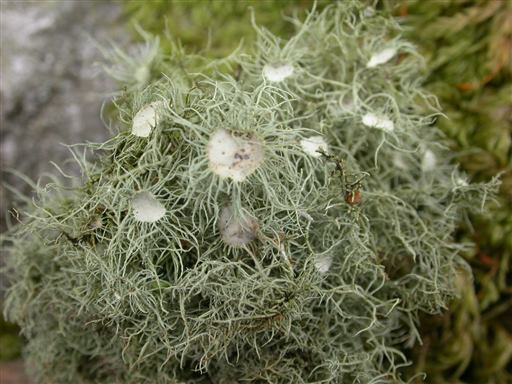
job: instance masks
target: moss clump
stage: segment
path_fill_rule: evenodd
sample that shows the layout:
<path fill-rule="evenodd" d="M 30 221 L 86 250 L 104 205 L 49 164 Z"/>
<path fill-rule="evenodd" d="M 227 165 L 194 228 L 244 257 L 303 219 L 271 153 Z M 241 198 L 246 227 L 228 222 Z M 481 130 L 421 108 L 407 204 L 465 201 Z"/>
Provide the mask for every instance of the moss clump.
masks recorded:
<path fill-rule="evenodd" d="M 304 15 L 306 10 L 312 6 L 313 0 L 290 0 L 268 1 L 249 0 L 221 1 L 209 0 L 192 2 L 171 0 L 155 0 L 148 2 L 133 0 L 126 0 L 123 5 L 126 16 L 145 30 L 157 36 L 172 36 L 174 40 L 178 40 L 190 51 L 201 52 L 210 57 L 224 57 L 239 47 L 241 38 L 247 43 L 252 42 L 256 39 L 257 35 L 249 22 L 251 12 L 255 13 L 258 24 L 268 28 L 278 36 L 288 36 L 294 32 L 293 24 L 283 19 L 284 14 L 288 17 L 299 14 Z M 168 40 L 162 40 L 162 50 L 167 53 L 174 49 Z M 325 0 L 319 0 L 317 6 L 322 7 L 329 3 Z"/>
<path fill-rule="evenodd" d="M 70 383 L 223 383 L 244 382 L 267 383 L 401 383 L 399 369 L 408 363 L 400 348 L 418 342 L 417 324 L 420 313 L 439 313 L 456 292 L 455 276 L 466 267 L 461 255 L 466 246 L 453 240 L 457 224 L 471 209 L 479 208 L 498 184 L 472 184 L 451 162 L 451 155 L 434 123 L 438 112 L 433 98 L 420 87 L 422 61 L 412 45 L 402 39 L 397 23 L 358 2 L 341 2 L 294 22 L 296 34 L 286 41 L 255 25 L 257 43 L 243 53 L 213 62 L 175 50 L 169 56 L 155 55 L 151 61 L 153 78 L 145 87 L 129 82 L 114 101 L 118 113 L 112 123 L 113 137 L 105 143 L 76 147 L 74 153 L 83 175 L 77 187 L 65 188 L 56 182 L 45 187 L 6 242 L 10 252 L 8 267 L 10 286 L 5 311 L 28 338 L 27 355 L 39 381 Z M 135 116 L 154 102 L 160 103 L 147 138 L 132 134 Z M 133 58 L 117 53 L 113 74 L 132 68 Z M 97 155 L 97 161 L 87 161 L 88 149 Z M 280 75 L 269 77 L 269 67 Z"/>
<path fill-rule="evenodd" d="M 477 181 L 502 173 L 503 182 L 500 191 L 499 203 L 493 205 L 487 215 L 472 215 L 472 223 L 459 233 L 460 238 L 469 238 L 476 243 L 475 248 L 465 254 L 472 268 L 475 279 L 461 278 L 462 299 L 452 304 L 451 313 L 435 320 L 426 319 L 421 332 L 428 341 L 417 352 L 415 370 L 429 373 L 432 383 L 505 383 L 511 381 L 510 366 L 512 359 L 512 329 L 505 324 L 512 315 L 511 287 L 512 229 L 512 87 L 512 7 L 509 1 L 447 0 L 443 1 L 396 1 L 388 3 L 398 5 L 398 11 L 407 27 L 407 36 L 417 43 L 426 58 L 429 71 L 426 81 L 428 88 L 438 96 L 446 117 L 439 119 L 439 126 L 451 140 L 451 147 L 455 150 L 463 168 Z"/>

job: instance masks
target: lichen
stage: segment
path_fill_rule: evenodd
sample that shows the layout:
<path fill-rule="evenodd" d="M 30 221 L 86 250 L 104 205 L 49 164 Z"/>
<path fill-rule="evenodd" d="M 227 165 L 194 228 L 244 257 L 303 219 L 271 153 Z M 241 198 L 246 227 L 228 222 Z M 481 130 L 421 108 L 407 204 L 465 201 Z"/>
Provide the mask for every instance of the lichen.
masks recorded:
<path fill-rule="evenodd" d="M 135 219 L 141 222 L 155 222 L 161 219 L 165 214 L 165 209 L 163 205 L 148 192 L 138 192 L 133 198 L 131 202 Z M 95 227 L 99 227 L 96 224 Z"/>
<path fill-rule="evenodd" d="M 140 109 L 135 115 L 133 119 L 132 128 L 132 134 L 139 137 L 148 137 L 153 129 L 155 128 L 159 120 L 159 115 L 161 115 L 162 111 L 165 107 L 166 103 L 162 101 L 157 101 L 149 104 Z"/>
<path fill-rule="evenodd" d="M 283 81 L 294 74 L 294 69 L 292 65 L 288 64 L 277 65 L 275 64 L 266 64 L 263 68 L 263 74 L 264 78 L 271 82 L 279 82 Z"/>
<path fill-rule="evenodd" d="M 230 178 L 236 181 L 242 181 L 256 170 L 264 160 L 264 156 L 262 144 L 255 138 L 244 139 L 237 137 L 223 129 L 212 134 L 208 143 L 208 154 L 209 166 L 214 173 L 222 177 Z"/>
<path fill-rule="evenodd" d="M 39 381 L 99 383 L 183 382 L 194 383 L 404 383 L 398 370 L 408 362 L 400 348 L 419 342 L 417 324 L 420 313 L 438 313 L 456 293 L 454 278 L 464 265 L 460 253 L 465 247 L 453 240 L 458 221 L 471 209 L 481 207 L 498 183 L 457 185 L 453 181 L 466 176 L 448 161 L 450 154 L 433 123 L 439 113 L 429 94 L 419 87 L 421 60 L 410 45 L 400 39 L 397 22 L 376 12 L 370 15 L 361 2 L 345 1 L 293 21 L 298 33 L 286 42 L 257 26 L 258 39 L 253 47 L 223 60 L 224 72 L 204 62 L 205 73 L 198 72 L 198 58 L 178 51 L 161 62 L 160 75 L 144 88 L 129 87 L 115 99 L 118 133 L 106 142 L 84 146 L 99 155 L 98 161 L 88 161 L 82 151 L 74 152 L 84 174 L 80 186 L 69 189 L 55 183 L 40 191 L 38 198 L 9 238 L 9 288 L 5 314 L 20 324 L 29 341 L 26 351 Z M 130 133 L 136 111 L 156 100 L 172 100 L 172 104 L 158 120 L 158 133 L 142 139 Z M 130 212 L 136 190 L 158 201 L 166 212 L 154 223 L 141 222 Z M 268 82 L 262 75 L 265 64 L 274 63 L 300 63 L 289 77 L 280 82 Z M 403 59 L 367 68 L 367 61 L 377 48 L 392 44 L 400 49 Z M 369 129 L 362 120 L 369 111 L 377 111 L 392 122 Z M 425 173 L 421 167 L 424 148 L 434 151 L 440 165 Z M 333 113 L 332 107 L 349 95 L 355 107 L 348 113 Z M 316 151 L 309 153 L 303 144 L 317 136 Z M 399 153 L 401 168 L 395 165 Z"/>
<path fill-rule="evenodd" d="M 257 234 L 258 224 L 256 219 L 249 217 L 235 217 L 232 207 L 227 206 L 222 209 L 219 221 L 219 231 L 224 242 L 229 245 L 235 247 L 241 247 L 248 244 L 256 238 Z"/>
<path fill-rule="evenodd" d="M 318 158 L 322 156 L 322 153 L 328 153 L 328 148 L 327 144 L 322 136 L 312 136 L 312 137 L 301 139 L 300 143 L 304 151 L 311 156 Z"/>

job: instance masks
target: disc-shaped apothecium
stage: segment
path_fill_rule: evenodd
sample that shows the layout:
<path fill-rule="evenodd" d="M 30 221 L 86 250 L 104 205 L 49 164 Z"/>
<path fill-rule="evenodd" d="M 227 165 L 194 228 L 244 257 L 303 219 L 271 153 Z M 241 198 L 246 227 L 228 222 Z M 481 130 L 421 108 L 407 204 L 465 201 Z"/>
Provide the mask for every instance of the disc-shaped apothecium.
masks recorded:
<path fill-rule="evenodd" d="M 165 208 L 151 193 L 147 192 L 139 192 L 133 197 L 131 202 L 134 216 L 137 221 L 150 223 L 155 222 L 159 220 L 164 216 L 166 212 Z"/>
<path fill-rule="evenodd" d="M 249 217 L 236 217 L 231 206 L 227 206 L 222 209 L 218 224 L 222 239 L 228 245 L 235 247 L 240 247 L 249 243 L 255 239 L 257 234 L 258 226 L 256 219 Z"/>
<path fill-rule="evenodd" d="M 250 175 L 263 163 L 264 157 L 264 152 L 261 142 L 255 138 L 242 138 L 224 129 L 220 129 L 213 134 L 210 138 L 207 149 L 210 169 L 216 174 L 224 178 L 229 178 L 235 181 L 243 181 Z"/>

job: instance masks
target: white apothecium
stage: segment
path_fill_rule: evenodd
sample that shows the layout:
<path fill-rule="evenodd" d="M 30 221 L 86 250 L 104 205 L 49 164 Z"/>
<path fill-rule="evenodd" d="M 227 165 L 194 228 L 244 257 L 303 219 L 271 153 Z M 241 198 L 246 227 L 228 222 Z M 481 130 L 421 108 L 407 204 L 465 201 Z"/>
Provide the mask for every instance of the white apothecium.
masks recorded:
<path fill-rule="evenodd" d="M 315 267 L 321 274 L 328 272 L 332 264 L 333 260 L 332 261 L 332 256 L 328 255 L 317 255 L 315 259 Z"/>
<path fill-rule="evenodd" d="M 139 137 L 148 137 L 150 134 L 153 128 L 155 128 L 158 123 L 163 110 L 166 106 L 166 101 L 155 101 L 141 108 L 136 114 L 133 119 L 132 128 L 132 134 Z"/>
<path fill-rule="evenodd" d="M 459 177 L 455 179 L 455 185 L 458 187 L 465 187 L 469 186 L 468 180 L 462 177 Z"/>
<path fill-rule="evenodd" d="M 372 55 L 370 59 L 367 63 L 367 68 L 373 68 L 377 66 L 385 63 L 392 59 L 396 54 L 397 53 L 397 49 L 393 47 L 389 47 L 391 48 L 386 48 Z"/>
<path fill-rule="evenodd" d="M 362 118 L 362 123 L 367 126 L 370 127 L 381 129 L 387 132 L 392 132 L 394 129 L 394 122 L 385 116 L 372 113 L 366 113 Z"/>
<path fill-rule="evenodd" d="M 273 82 L 280 82 L 293 75 L 294 71 L 294 67 L 288 64 L 274 65 L 268 64 L 263 67 L 263 75 L 268 81 Z"/>
<path fill-rule="evenodd" d="M 216 174 L 222 177 L 230 178 L 236 181 L 242 181 L 251 174 L 262 164 L 264 157 L 264 152 L 261 142 L 256 139 L 248 139 L 235 136 L 230 132 L 221 128 L 211 136 L 207 148 L 210 169 Z"/>
<path fill-rule="evenodd" d="M 434 170 L 436 166 L 437 162 L 437 159 L 434 153 L 434 152 L 429 149 L 426 149 L 423 154 L 423 156 L 421 162 L 421 169 L 425 172 L 429 172 Z"/>
<path fill-rule="evenodd" d="M 327 153 L 328 148 L 327 144 L 322 136 L 314 136 L 300 140 L 300 144 L 305 153 L 318 159 L 322 154 L 322 152 Z"/>
<path fill-rule="evenodd" d="M 218 223 L 218 225 L 222 240 L 227 244 L 234 247 L 241 247 L 249 243 L 256 238 L 258 227 L 256 219 L 249 217 L 236 217 L 231 206 L 227 206 L 222 209 Z"/>
<path fill-rule="evenodd" d="M 136 220 L 142 222 L 155 222 L 161 219 L 165 215 L 166 211 L 164 206 L 149 192 L 138 192 L 132 199 L 131 206 L 132 204 L 133 214 Z"/>

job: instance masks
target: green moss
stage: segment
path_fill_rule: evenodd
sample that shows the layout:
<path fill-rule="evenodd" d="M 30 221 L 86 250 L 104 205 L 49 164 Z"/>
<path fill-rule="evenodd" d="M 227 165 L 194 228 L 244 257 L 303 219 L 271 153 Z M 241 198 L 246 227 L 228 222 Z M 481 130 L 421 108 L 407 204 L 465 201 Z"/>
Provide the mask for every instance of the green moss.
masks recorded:
<path fill-rule="evenodd" d="M 256 34 L 251 25 L 251 12 L 253 11 L 258 24 L 268 28 L 277 35 L 288 36 L 294 31 L 294 27 L 289 21 L 285 21 L 282 16 L 302 16 L 315 3 L 311 0 L 244 0 L 222 1 L 208 0 L 198 1 L 157 0 L 151 1 L 129 0 L 124 2 L 126 14 L 133 22 L 137 23 L 145 30 L 158 36 L 168 35 L 177 40 L 191 52 L 202 52 L 210 57 L 223 57 L 229 54 L 237 48 L 242 40 L 249 45 L 256 39 Z M 163 52 L 168 52 L 174 48 L 168 45 L 168 41 L 163 41 Z M 317 6 L 321 8 L 329 2 L 322 0 L 317 2 Z"/>
<path fill-rule="evenodd" d="M 411 28 L 410 37 L 415 39 L 428 58 L 430 74 L 427 80 L 428 86 L 440 99 L 447 118 L 440 121 L 442 129 L 453 139 L 463 164 L 473 175 L 483 178 L 505 171 L 502 193 L 511 201 L 512 197 L 511 169 L 512 143 L 511 135 L 512 131 L 512 89 L 510 84 L 512 77 L 512 55 L 510 47 L 512 39 L 512 27 L 510 22 L 512 11 L 509 1 L 434 1 L 429 3 L 418 1 L 408 1 L 408 15 L 404 20 Z"/>
<path fill-rule="evenodd" d="M 465 256 L 471 264 L 475 280 L 466 279 L 460 290 L 465 298 L 454 303 L 450 314 L 439 325 L 426 319 L 422 332 L 429 341 L 419 353 L 417 371 L 426 370 L 434 383 L 504 383 L 512 380 L 509 369 L 512 359 L 512 329 L 502 326 L 512 314 L 511 286 L 512 230 L 512 100 L 512 4 L 507 1 L 488 1 L 470 0 L 416 1 L 390 1 L 387 5 L 396 5 L 407 29 L 407 36 L 418 44 L 420 50 L 427 58 L 429 73 L 426 84 L 438 97 L 446 117 L 439 120 L 439 126 L 452 141 L 451 145 L 462 165 L 475 180 L 483 180 L 498 174 L 502 175 L 503 181 L 499 203 L 494 205 L 489 214 L 472 216 L 471 223 L 460 236 L 476 241 L 476 247 Z"/>
<path fill-rule="evenodd" d="M 18 336 L 19 330 L 18 326 L 11 323 L 6 322 L 0 313 L 0 361 L 12 360 L 20 356 L 22 344 L 21 340 Z"/>

